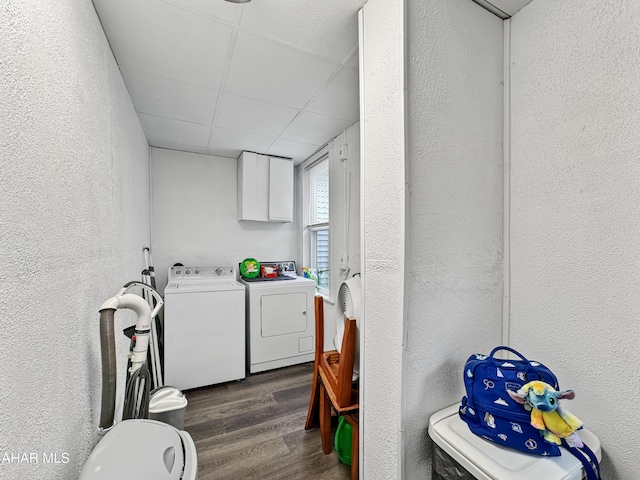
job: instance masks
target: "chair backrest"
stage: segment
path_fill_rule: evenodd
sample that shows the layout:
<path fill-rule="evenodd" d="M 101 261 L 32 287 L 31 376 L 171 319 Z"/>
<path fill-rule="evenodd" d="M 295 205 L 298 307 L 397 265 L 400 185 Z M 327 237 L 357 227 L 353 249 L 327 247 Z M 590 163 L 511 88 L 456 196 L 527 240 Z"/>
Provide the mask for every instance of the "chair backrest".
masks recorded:
<path fill-rule="evenodd" d="M 316 295 L 314 300 L 315 314 L 315 334 L 316 338 L 315 347 L 315 360 L 317 366 L 324 349 L 324 297 Z"/>
<path fill-rule="evenodd" d="M 337 382 L 338 392 L 338 402 L 340 407 L 345 407 L 351 404 L 352 394 L 352 387 L 353 371 L 355 356 L 355 347 L 357 327 L 356 319 L 348 318 L 345 321 L 345 330 L 343 338 L 340 356 L 338 375 Z"/>
<path fill-rule="evenodd" d="M 330 384 L 325 386 L 333 391 L 333 395 L 341 408 L 347 407 L 352 404 L 352 386 L 353 372 L 355 357 L 355 349 L 357 329 L 357 324 L 355 319 L 349 318 L 345 320 L 345 327 L 340 354 L 336 351 L 331 351 L 326 354 L 326 358 L 324 358 L 324 300 L 322 296 L 315 296 L 315 328 L 316 340 L 315 365 L 318 366 L 324 363 L 328 367 L 325 371 L 330 377 L 328 380 Z"/>

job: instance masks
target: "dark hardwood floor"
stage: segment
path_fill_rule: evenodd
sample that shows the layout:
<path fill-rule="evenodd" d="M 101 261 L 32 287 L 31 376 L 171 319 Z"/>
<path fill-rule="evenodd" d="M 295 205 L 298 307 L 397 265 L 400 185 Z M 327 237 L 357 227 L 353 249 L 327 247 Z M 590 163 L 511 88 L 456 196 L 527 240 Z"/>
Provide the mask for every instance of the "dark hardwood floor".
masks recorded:
<path fill-rule="evenodd" d="M 313 369 L 313 364 L 309 363 L 251 375 L 242 380 L 185 392 L 188 402 L 184 429 L 194 438 L 198 455 L 198 480 L 246 480 L 250 479 L 289 480 L 345 480 L 350 478 L 350 467 L 341 463 L 334 449 L 328 456 L 323 453 L 318 429 L 305 431 L 304 427 L 309 400 Z"/>

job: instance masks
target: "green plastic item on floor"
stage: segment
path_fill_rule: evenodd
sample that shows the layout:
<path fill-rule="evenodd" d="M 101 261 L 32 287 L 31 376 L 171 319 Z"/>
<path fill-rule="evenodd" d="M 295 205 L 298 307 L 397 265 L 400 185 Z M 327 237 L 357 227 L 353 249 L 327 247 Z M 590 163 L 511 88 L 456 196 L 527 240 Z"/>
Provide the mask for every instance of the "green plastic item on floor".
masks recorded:
<path fill-rule="evenodd" d="M 337 429 L 335 435 L 335 448 L 338 454 L 339 460 L 347 465 L 351 465 L 351 457 L 352 435 L 352 427 L 343 416 L 340 415 Z"/>

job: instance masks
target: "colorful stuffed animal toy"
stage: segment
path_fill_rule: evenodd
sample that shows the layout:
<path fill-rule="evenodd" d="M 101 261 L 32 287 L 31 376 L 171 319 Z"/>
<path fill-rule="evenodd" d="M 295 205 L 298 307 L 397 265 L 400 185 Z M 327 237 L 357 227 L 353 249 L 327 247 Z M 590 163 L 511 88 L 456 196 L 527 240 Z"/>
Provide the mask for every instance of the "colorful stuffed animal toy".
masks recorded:
<path fill-rule="evenodd" d="M 558 399 L 574 399 L 575 393 L 571 390 L 557 391 L 550 385 L 541 381 L 531 381 L 524 385 L 516 392 L 510 390 L 506 391 L 514 401 L 524 405 L 526 409 L 531 411 L 531 425 L 540 431 L 546 441 L 560 445 L 563 437 L 569 445 L 575 447 L 583 447 L 582 441 L 575 431 L 583 427 L 582 422 L 568 411 L 559 406 Z"/>

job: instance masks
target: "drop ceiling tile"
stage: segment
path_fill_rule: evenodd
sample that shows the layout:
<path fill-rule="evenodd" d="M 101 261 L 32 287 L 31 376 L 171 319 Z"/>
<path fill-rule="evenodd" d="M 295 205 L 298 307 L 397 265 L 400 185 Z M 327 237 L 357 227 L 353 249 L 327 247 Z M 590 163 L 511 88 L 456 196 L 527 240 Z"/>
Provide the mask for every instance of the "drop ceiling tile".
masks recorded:
<path fill-rule="evenodd" d="M 263 39 L 245 32 L 239 32 L 226 84 L 226 90 L 232 93 L 295 108 L 302 108 L 327 80 L 336 68 L 335 64 L 272 41 Z"/>
<path fill-rule="evenodd" d="M 212 89 L 219 89 L 231 36 L 232 28 L 213 19 L 194 14 L 170 4 L 151 0 L 94 0 L 94 4 L 119 66 L 126 66 L 167 78 L 183 81 Z"/>
<path fill-rule="evenodd" d="M 218 93 L 214 90 L 208 89 L 178 81 L 165 79 L 157 76 L 144 73 L 128 67 L 120 67 L 120 69 L 137 112 L 145 113 L 179 120 L 210 125 L 212 124 Z"/>
<path fill-rule="evenodd" d="M 237 158 L 243 150 L 265 153 L 274 141 L 275 138 L 238 131 L 225 129 L 214 127 L 211 131 L 211 136 L 208 151 L 210 154 L 228 157 Z"/>
<path fill-rule="evenodd" d="M 356 70 L 349 68 L 343 68 L 305 108 L 305 110 L 353 122 L 357 122 L 359 117 L 359 76 Z"/>
<path fill-rule="evenodd" d="M 205 153 L 217 148 L 218 154 L 235 156 L 235 152 L 247 149 L 296 158 L 306 156 L 357 119 L 353 113 L 354 99 L 346 100 L 337 90 L 339 84 L 350 85 L 347 72 L 338 74 L 342 69 L 358 67 L 357 38 L 357 11 L 365 0 L 330 0 L 310 3 L 297 0 L 258 0 L 242 5 L 216 0 L 93 0 L 111 47 L 117 59 L 150 144 L 162 147 Z M 236 60 L 226 59 L 232 41 L 235 46 Z M 228 90 L 224 106 L 222 92 L 218 92 L 224 82 Z M 211 127 L 211 116 L 216 110 L 215 123 L 228 128 Z M 239 132 L 237 127 L 251 131 Z M 284 135 L 274 140 L 283 130 Z M 241 22 L 238 30 L 233 26 Z"/>
<path fill-rule="evenodd" d="M 281 136 L 282 139 L 317 145 L 322 145 L 353 125 L 356 122 L 351 122 L 304 111 L 298 115 Z"/>
<path fill-rule="evenodd" d="M 269 155 L 281 156 L 294 159 L 294 164 L 301 163 L 312 155 L 321 145 L 316 145 L 308 144 L 286 140 L 280 138 L 273 143 L 273 144 L 265 153 Z"/>
<path fill-rule="evenodd" d="M 177 6 L 181 6 L 184 4 L 185 0 L 160 0 L 161 2 Z"/>
<path fill-rule="evenodd" d="M 243 6 L 220 0 L 181 0 L 181 6 L 185 9 L 189 11 L 211 17 L 221 19 L 227 22 L 234 23 L 236 19 L 242 11 Z"/>
<path fill-rule="evenodd" d="M 167 142 L 172 144 L 185 145 L 190 145 L 202 149 L 207 149 L 210 131 L 210 126 L 146 114 L 142 113 L 137 113 L 147 138 L 150 144 L 156 146 L 158 142 Z"/>
<path fill-rule="evenodd" d="M 285 106 L 268 103 L 228 93 L 224 93 L 221 98 L 214 126 L 236 130 L 243 130 L 252 133 L 274 137 L 278 137 L 297 115 L 299 110 Z"/>
<path fill-rule="evenodd" d="M 357 13 L 364 3 L 364 0 L 318 1 L 280 0 L 282 1 L 256 1 L 245 5 L 240 25 L 258 35 L 274 38 L 291 45 L 296 45 L 310 52 L 341 63 L 358 41 L 358 26 Z"/>

